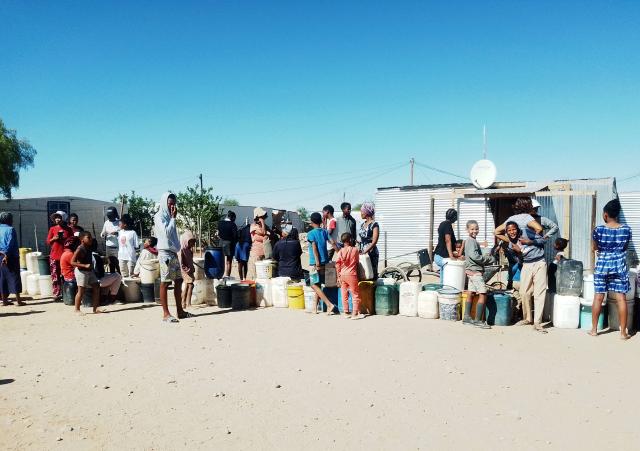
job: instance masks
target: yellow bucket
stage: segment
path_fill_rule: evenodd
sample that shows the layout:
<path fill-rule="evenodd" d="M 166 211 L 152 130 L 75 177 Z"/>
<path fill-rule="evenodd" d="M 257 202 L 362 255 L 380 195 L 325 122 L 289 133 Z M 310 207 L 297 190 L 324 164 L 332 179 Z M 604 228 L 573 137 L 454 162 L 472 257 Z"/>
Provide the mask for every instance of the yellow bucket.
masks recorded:
<path fill-rule="evenodd" d="M 19 258 L 20 268 L 22 269 L 26 269 L 27 267 L 26 258 L 26 254 L 32 252 L 32 248 L 19 248 Z"/>
<path fill-rule="evenodd" d="M 304 301 L 304 291 L 303 286 L 298 285 L 294 286 L 290 286 L 287 288 L 287 292 L 289 308 L 294 309 L 299 309 L 304 310 L 305 306 Z"/>

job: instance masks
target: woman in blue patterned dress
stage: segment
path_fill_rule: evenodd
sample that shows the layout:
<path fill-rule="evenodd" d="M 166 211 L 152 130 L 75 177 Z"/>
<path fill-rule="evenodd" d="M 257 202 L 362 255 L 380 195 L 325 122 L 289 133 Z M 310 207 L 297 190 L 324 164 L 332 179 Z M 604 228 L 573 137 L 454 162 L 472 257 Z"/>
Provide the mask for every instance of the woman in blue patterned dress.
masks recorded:
<path fill-rule="evenodd" d="M 631 237 L 631 230 L 627 225 L 618 223 L 618 219 L 621 208 L 619 200 L 615 199 L 605 205 L 603 211 L 603 217 L 605 224 L 595 228 L 592 235 L 592 242 L 593 251 L 597 252 L 597 259 L 594 271 L 594 298 L 592 308 L 592 328 L 589 334 L 596 337 L 598 320 L 604 299 L 607 292 L 614 292 L 618 311 L 621 339 L 626 340 L 630 338 L 627 332 L 627 314 L 626 293 L 630 290 L 630 285 L 626 257 L 627 250 Z"/>
<path fill-rule="evenodd" d="M 368 254 L 370 258 L 374 275 L 373 280 L 377 279 L 378 273 L 379 252 L 377 247 L 377 243 L 379 238 L 379 224 L 374 220 L 375 212 L 375 208 L 374 203 L 366 202 L 361 205 L 361 217 L 364 221 L 361 225 L 358 235 L 360 239 L 360 250 L 361 254 Z"/>

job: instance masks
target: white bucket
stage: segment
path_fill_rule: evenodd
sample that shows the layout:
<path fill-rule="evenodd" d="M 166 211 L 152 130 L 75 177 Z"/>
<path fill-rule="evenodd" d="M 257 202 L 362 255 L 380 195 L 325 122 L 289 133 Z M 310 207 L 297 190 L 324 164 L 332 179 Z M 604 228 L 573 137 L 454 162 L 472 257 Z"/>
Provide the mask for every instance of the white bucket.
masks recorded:
<path fill-rule="evenodd" d="M 213 284 L 210 280 L 206 279 L 199 279 L 194 281 L 194 285 L 192 293 L 191 302 L 192 305 L 199 305 L 211 302 L 213 297 L 212 293 L 213 289 Z"/>
<path fill-rule="evenodd" d="M 418 297 L 421 291 L 422 285 L 420 282 L 407 281 L 400 284 L 399 297 L 399 315 L 414 317 L 418 315 Z"/>
<path fill-rule="evenodd" d="M 26 257 L 27 270 L 36 275 L 40 274 L 39 271 L 38 258 L 43 254 L 40 252 L 31 252 L 27 254 L 26 255 L 25 259 Z"/>
<path fill-rule="evenodd" d="M 359 260 L 358 275 L 361 280 L 369 280 L 374 277 L 374 273 L 372 263 L 369 254 L 363 254 L 359 256 Z"/>
<path fill-rule="evenodd" d="M 271 279 L 256 279 L 256 303 L 258 307 L 273 307 L 272 290 L 272 284 Z"/>
<path fill-rule="evenodd" d="M 155 283 L 155 280 L 160 277 L 159 260 L 157 259 L 151 259 L 147 260 L 140 260 L 140 275 L 141 283 L 146 284 L 151 284 Z"/>
<path fill-rule="evenodd" d="M 553 301 L 554 302 L 553 309 L 553 323 L 554 327 L 559 328 L 576 329 L 579 327 L 581 298 L 577 296 L 568 296 L 555 294 Z"/>
<path fill-rule="evenodd" d="M 23 270 L 20 274 L 21 280 L 22 289 L 21 294 L 26 295 L 28 294 L 28 290 L 27 279 L 29 275 L 32 275 L 32 272 Z"/>
<path fill-rule="evenodd" d="M 439 317 L 438 292 L 429 290 L 431 291 L 422 291 L 418 296 L 418 316 L 422 318 L 431 319 L 438 319 Z"/>
<path fill-rule="evenodd" d="M 27 291 L 30 296 L 35 296 L 40 294 L 39 275 L 40 274 L 30 274 L 27 278 Z"/>
<path fill-rule="evenodd" d="M 593 301 L 594 295 L 595 294 L 594 287 L 594 283 L 593 274 L 588 274 L 583 277 L 583 290 L 582 297 L 588 300 L 589 300 Z"/>
<path fill-rule="evenodd" d="M 264 260 L 256 261 L 255 265 L 256 269 L 256 279 L 270 279 L 273 277 L 274 261 L 269 259 Z"/>
<path fill-rule="evenodd" d="M 445 264 L 443 268 L 443 284 L 449 286 L 454 287 L 458 290 L 463 291 L 464 289 L 466 274 L 465 276 L 464 266 L 465 264 L 463 260 L 444 259 Z"/>
<path fill-rule="evenodd" d="M 287 289 L 290 278 L 288 277 L 278 277 L 273 279 L 272 280 L 272 299 L 274 307 L 283 308 L 288 308 L 288 294 Z"/>
<path fill-rule="evenodd" d="M 305 311 L 309 312 L 313 312 L 314 311 L 314 307 L 316 304 L 316 294 L 312 287 L 304 286 L 304 295 Z"/>
<path fill-rule="evenodd" d="M 629 301 L 635 299 L 636 289 L 636 284 L 638 276 L 638 271 L 635 269 L 631 269 L 628 273 L 630 285 L 630 289 L 626 294 L 626 300 Z M 609 290 L 608 295 L 608 299 L 615 299 L 615 293 Z"/>
<path fill-rule="evenodd" d="M 122 279 L 123 285 L 123 290 L 126 303 L 136 303 L 141 302 L 140 279 L 136 278 L 127 277 Z"/>
<path fill-rule="evenodd" d="M 52 280 L 50 275 L 37 275 L 38 284 L 39 288 L 39 292 L 40 296 L 45 297 L 52 297 L 53 293 Z"/>
<path fill-rule="evenodd" d="M 438 291 L 439 316 L 441 320 L 458 321 L 458 305 L 461 300 L 461 291 L 450 289 L 442 289 Z"/>
<path fill-rule="evenodd" d="M 204 264 L 205 259 L 202 257 L 195 257 L 193 258 L 194 268 L 194 280 L 200 280 L 205 279 Z"/>

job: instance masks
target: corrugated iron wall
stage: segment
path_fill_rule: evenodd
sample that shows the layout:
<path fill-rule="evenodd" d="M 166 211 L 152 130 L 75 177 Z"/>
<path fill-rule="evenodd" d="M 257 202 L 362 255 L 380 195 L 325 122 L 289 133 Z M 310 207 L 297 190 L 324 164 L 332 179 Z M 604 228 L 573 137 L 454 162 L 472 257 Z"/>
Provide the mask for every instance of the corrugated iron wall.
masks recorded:
<path fill-rule="evenodd" d="M 626 193 L 620 193 L 619 197 L 622 207 L 622 214 L 620 220 L 632 228 L 632 242 L 629 249 L 628 260 L 630 265 L 635 266 L 640 263 L 640 192 L 630 192 Z"/>
<path fill-rule="evenodd" d="M 487 200 L 480 198 L 464 198 L 458 200 L 457 209 L 459 213 L 459 219 L 456 225 L 457 227 L 456 233 L 458 239 L 466 239 L 468 235 L 466 228 L 467 221 L 474 220 L 478 222 L 480 231 L 477 240 L 481 243 L 486 242 L 489 247 L 493 246 L 494 240 L 494 230 L 495 228 L 493 215 Z"/>

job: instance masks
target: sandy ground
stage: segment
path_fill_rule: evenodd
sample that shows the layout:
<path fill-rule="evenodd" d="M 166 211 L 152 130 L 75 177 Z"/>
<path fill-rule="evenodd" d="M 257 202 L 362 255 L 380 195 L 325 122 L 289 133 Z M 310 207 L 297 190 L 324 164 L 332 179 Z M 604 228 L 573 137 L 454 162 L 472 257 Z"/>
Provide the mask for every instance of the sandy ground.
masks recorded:
<path fill-rule="evenodd" d="M 0 307 L 1 342 L 0 355 L 0 449 L 157 450 L 190 449 L 446 449 L 578 449 L 636 449 L 640 435 L 636 415 L 639 398 L 635 391 L 635 375 L 640 369 L 638 337 L 622 343 L 614 332 L 592 339 L 581 331 L 552 329 L 546 336 L 515 326 L 484 331 L 449 322 L 416 318 L 372 316 L 360 321 L 274 308 L 229 313 L 216 307 L 191 308 L 199 316 L 173 324 L 162 324 L 160 307 L 138 304 L 108 306 L 109 314 L 75 317 L 70 307 L 44 300 L 31 302 L 27 307 Z"/>

